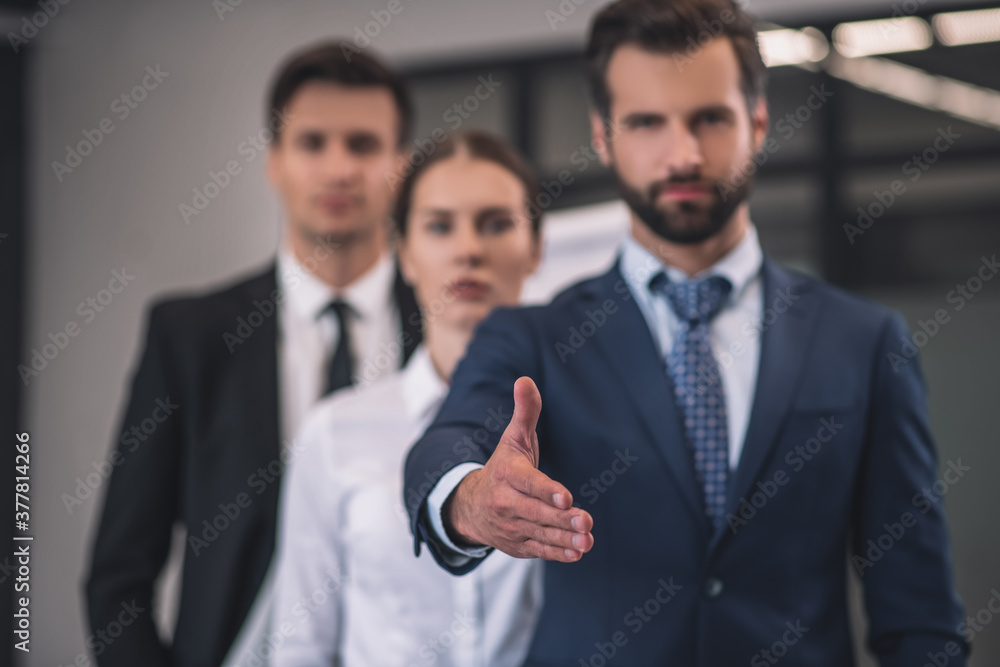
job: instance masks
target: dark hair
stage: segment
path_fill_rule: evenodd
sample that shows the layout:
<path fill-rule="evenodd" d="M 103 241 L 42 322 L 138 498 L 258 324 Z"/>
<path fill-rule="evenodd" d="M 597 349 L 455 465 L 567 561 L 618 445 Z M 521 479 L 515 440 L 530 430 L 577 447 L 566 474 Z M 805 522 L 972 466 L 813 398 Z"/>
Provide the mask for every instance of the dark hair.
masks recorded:
<path fill-rule="evenodd" d="M 593 106 L 604 120 L 610 117 L 611 100 L 606 78 L 608 66 L 614 51 L 624 44 L 631 44 L 647 50 L 664 53 L 684 53 L 691 49 L 699 49 L 706 37 L 727 37 L 733 45 L 741 71 L 741 88 L 750 112 L 764 95 L 766 86 L 766 69 L 760 54 L 754 22 L 734 0 L 619 0 L 601 10 L 594 18 L 586 51 L 587 75 Z"/>
<path fill-rule="evenodd" d="M 472 158 L 490 161 L 502 167 L 517 177 L 524 187 L 526 195 L 525 208 L 533 232 L 536 236 L 540 232 L 543 212 L 542 207 L 535 205 L 540 193 L 540 184 L 535 172 L 525 159 L 507 142 L 494 134 L 481 130 L 467 130 L 448 134 L 435 144 L 429 155 L 415 152 L 408 162 L 409 173 L 404 178 L 396 201 L 393 217 L 397 233 L 402 238 L 406 238 L 408 221 L 414 187 L 423 173 L 432 165 L 455 155 L 463 147 Z M 415 160 L 418 154 L 422 157 L 419 163 Z"/>
<path fill-rule="evenodd" d="M 324 42 L 295 53 L 286 60 L 272 84 L 267 111 L 269 121 L 284 110 L 296 92 L 305 84 L 315 81 L 334 83 L 349 87 L 387 87 L 393 95 L 398 114 L 398 146 L 402 148 L 411 138 L 413 122 L 413 105 L 409 89 L 405 81 L 373 56 L 359 50 L 351 43 L 345 42 Z M 280 128 L 271 127 L 273 131 L 272 141 L 278 142 L 280 138 Z"/>

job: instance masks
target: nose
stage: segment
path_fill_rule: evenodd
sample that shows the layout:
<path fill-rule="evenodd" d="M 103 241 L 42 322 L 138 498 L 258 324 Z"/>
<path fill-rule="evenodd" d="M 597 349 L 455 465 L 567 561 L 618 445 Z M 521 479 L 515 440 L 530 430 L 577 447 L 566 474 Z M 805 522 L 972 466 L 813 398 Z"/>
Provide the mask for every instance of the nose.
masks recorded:
<path fill-rule="evenodd" d="M 482 237 L 472 220 L 466 218 L 459 221 L 456 232 L 456 253 L 457 261 L 461 264 L 468 264 L 472 266 L 477 266 L 482 264 L 485 258 L 485 250 Z"/>
<path fill-rule="evenodd" d="M 663 162 L 669 177 L 685 174 L 699 173 L 702 167 L 704 159 L 700 142 L 698 138 L 686 123 L 674 122 L 669 125 L 663 157 Z"/>
<path fill-rule="evenodd" d="M 353 181 L 360 172 L 360 160 L 349 148 L 343 139 L 339 138 L 329 142 L 323 156 L 323 167 L 326 180 L 335 183 L 345 183 Z"/>

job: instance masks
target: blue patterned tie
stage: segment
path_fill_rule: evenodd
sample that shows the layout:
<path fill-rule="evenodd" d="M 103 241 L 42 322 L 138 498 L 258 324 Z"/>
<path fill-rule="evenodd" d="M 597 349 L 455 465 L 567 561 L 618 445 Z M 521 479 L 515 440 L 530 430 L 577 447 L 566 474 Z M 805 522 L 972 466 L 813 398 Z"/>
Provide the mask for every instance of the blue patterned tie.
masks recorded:
<path fill-rule="evenodd" d="M 680 321 L 680 328 L 667 357 L 668 371 L 674 383 L 676 403 L 684 414 L 686 437 L 694 455 L 695 471 L 703 487 L 706 512 L 716 525 L 723 518 L 728 470 L 728 424 L 725 399 L 719 367 L 712 353 L 709 332 L 710 322 L 719 311 L 733 286 L 725 277 L 715 276 L 676 283 L 671 283 L 665 273 L 660 272 L 650 281 L 650 290 L 665 295 Z"/>

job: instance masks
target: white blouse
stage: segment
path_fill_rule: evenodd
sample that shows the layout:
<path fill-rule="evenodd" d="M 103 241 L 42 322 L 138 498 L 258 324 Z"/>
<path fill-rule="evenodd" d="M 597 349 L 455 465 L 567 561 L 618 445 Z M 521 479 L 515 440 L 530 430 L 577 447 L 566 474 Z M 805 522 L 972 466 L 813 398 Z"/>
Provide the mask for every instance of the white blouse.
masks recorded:
<path fill-rule="evenodd" d="M 486 666 L 520 665 L 527 653 L 541 601 L 541 561 L 516 559 L 495 551 L 475 571 L 457 578 L 440 569 L 426 548 L 415 558 L 402 495 L 402 470 L 409 447 L 423 432 L 447 393 L 447 385 L 437 376 L 426 349 L 420 345 L 404 370 L 371 384 L 344 390 L 319 403 L 306 419 L 292 449 L 292 459 L 283 482 L 274 600 L 267 642 L 272 664 L 278 667 L 327 665 L 412 667 L 425 665 Z"/>

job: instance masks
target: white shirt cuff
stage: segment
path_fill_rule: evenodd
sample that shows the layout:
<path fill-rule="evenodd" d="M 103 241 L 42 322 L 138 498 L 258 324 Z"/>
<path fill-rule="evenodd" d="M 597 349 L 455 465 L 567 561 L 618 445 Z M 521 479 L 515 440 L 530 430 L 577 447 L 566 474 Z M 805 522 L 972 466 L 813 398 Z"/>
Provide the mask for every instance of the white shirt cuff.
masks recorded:
<path fill-rule="evenodd" d="M 466 564 L 469 560 L 486 557 L 492 548 L 487 546 L 482 547 L 466 548 L 459 547 L 449 538 L 445 529 L 441 513 L 443 505 L 452 492 L 467 475 L 473 471 L 484 467 L 479 463 L 466 462 L 456 466 L 443 475 L 432 490 L 427 499 L 427 507 L 432 527 L 437 537 L 445 547 L 455 553 L 444 555 L 449 565 L 457 567 Z"/>

